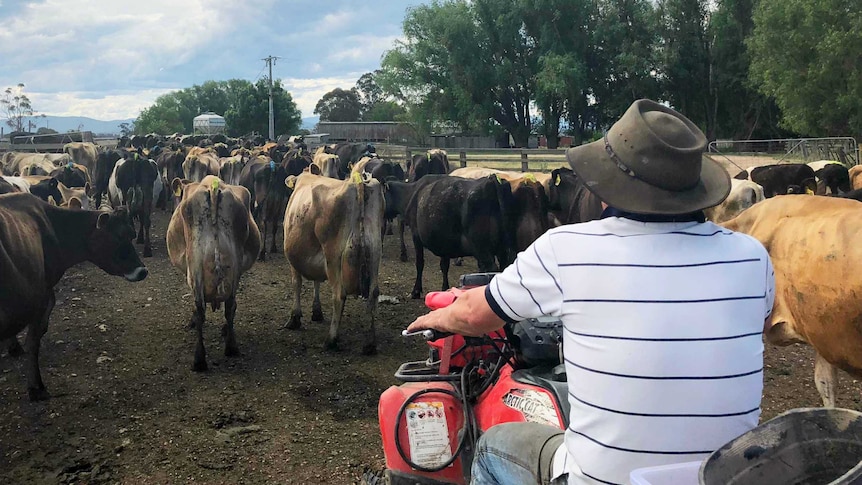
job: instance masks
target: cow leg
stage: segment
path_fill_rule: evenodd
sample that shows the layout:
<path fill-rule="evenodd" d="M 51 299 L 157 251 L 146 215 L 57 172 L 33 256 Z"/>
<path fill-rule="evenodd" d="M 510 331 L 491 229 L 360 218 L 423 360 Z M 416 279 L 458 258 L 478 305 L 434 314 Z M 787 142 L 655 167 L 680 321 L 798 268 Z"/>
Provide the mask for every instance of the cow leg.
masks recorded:
<path fill-rule="evenodd" d="M 135 217 L 137 217 L 139 225 L 139 229 L 137 233 L 136 243 L 138 244 L 142 244 L 145 242 L 144 239 L 144 223 L 143 216 L 139 215 Z"/>
<path fill-rule="evenodd" d="M 835 367 L 828 362 L 818 353 L 815 362 L 815 384 L 817 389 L 820 394 L 824 407 L 835 407 L 836 396 L 835 395 L 835 385 L 837 377 L 837 372 Z"/>
<path fill-rule="evenodd" d="M 408 257 L 404 240 L 404 227 L 405 225 L 402 217 L 400 215 L 398 218 L 398 224 L 400 247 L 400 261 L 404 262 L 408 262 Z"/>
<path fill-rule="evenodd" d="M 18 357 L 24 354 L 24 350 L 15 336 L 11 337 L 11 338 L 4 342 L 5 346 L 10 357 Z"/>
<path fill-rule="evenodd" d="M 276 241 L 276 236 L 279 225 L 277 223 L 273 222 L 270 224 L 272 227 L 271 242 L 270 249 L 271 254 L 272 253 L 276 253 L 277 252 Z"/>
<path fill-rule="evenodd" d="M 49 399 L 50 395 L 47 391 L 42 380 L 39 364 L 39 354 L 41 339 L 46 332 L 50 316 L 55 304 L 55 295 L 53 289 L 48 291 L 48 297 L 45 309 L 41 317 L 38 321 L 32 321 L 29 326 L 25 342 L 28 355 L 28 393 L 30 401 L 37 401 Z"/>
<path fill-rule="evenodd" d="M 363 355 L 372 355 L 376 353 L 376 335 L 375 326 L 376 308 L 379 295 L 379 287 L 375 285 L 366 303 L 367 308 L 367 312 L 370 317 L 370 324 L 362 350 Z"/>
<path fill-rule="evenodd" d="M 346 294 L 342 286 L 339 284 L 332 288 L 333 296 L 333 303 L 332 318 L 329 333 L 325 343 L 326 350 L 338 350 L 338 331 L 342 317 L 347 295 Z"/>
<path fill-rule="evenodd" d="M 259 261 L 266 261 L 266 248 L 267 222 L 266 218 L 262 218 L 260 225 L 262 229 L 262 242 L 260 251 L 259 256 Z"/>
<path fill-rule="evenodd" d="M 292 265 L 291 267 L 293 279 L 294 307 L 290 318 L 286 326 L 289 329 L 300 329 L 302 312 L 301 311 L 301 303 L 300 294 L 302 283 L 302 278 L 298 271 Z"/>
<path fill-rule="evenodd" d="M 416 258 L 416 278 L 413 289 L 411 293 L 411 298 L 416 299 L 420 299 L 422 292 L 422 278 L 424 267 L 424 247 L 421 241 L 414 232 L 413 240 Z"/>
<path fill-rule="evenodd" d="M 144 234 L 144 242 L 143 257 L 152 257 L 152 250 L 150 237 L 151 223 L 150 214 L 145 214 L 141 216 L 141 230 Z"/>
<path fill-rule="evenodd" d="M 236 310 L 236 299 L 235 295 L 231 295 L 231 297 L 225 301 L 225 319 L 226 321 L 223 333 L 225 337 L 225 357 L 231 357 L 240 355 L 236 341 L 234 329 L 234 321 Z"/>
<path fill-rule="evenodd" d="M 315 280 L 314 285 L 314 291 L 312 311 L 312 315 L 311 320 L 314 322 L 323 322 L 323 316 L 319 293 L 320 287 L 320 282 Z"/>
<path fill-rule="evenodd" d="M 448 276 L 450 265 L 450 258 L 446 257 L 440 257 L 440 268 L 442 275 L 442 291 L 446 291 L 450 288 L 449 283 Z"/>
<path fill-rule="evenodd" d="M 206 354 L 203 342 L 203 327 L 205 320 L 205 309 L 203 301 L 196 301 L 195 305 L 196 307 L 193 316 L 193 322 L 197 331 L 197 341 L 194 358 L 193 371 L 198 372 L 207 371 Z"/>

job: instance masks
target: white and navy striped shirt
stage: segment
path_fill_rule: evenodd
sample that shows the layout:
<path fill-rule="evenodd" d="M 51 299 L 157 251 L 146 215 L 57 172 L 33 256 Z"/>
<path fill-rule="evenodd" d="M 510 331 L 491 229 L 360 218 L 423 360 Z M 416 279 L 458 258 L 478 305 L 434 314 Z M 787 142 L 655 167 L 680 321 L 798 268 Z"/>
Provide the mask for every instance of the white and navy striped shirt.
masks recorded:
<path fill-rule="evenodd" d="M 554 458 L 554 476 L 569 473 L 568 484 L 627 484 L 631 469 L 698 460 L 758 424 L 763 383 L 763 324 L 774 302 L 774 275 L 767 251 L 755 238 L 710 223 L 688 222 L 642 222 L 622 217 L 609 218 L 551 229 L 520 254 L 514 264 L 492 280 L 485 295 L 496 314 L 510 322 L 543 315 L 560 316 L 564 324 L 564 354 L 571 408 L 570 423 L 564 442 Z"/>

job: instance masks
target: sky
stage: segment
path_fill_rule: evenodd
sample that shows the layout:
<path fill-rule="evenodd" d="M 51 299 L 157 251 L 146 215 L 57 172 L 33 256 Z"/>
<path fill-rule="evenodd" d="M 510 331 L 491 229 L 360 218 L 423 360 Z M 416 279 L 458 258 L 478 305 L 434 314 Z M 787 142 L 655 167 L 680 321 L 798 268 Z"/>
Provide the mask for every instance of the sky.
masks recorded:
<path fill-rule="evenodd" d="M 332 88 L 351 88 L 362 74 L 379 68 L 382 54 L 402 36 L 401 27 L 407 7 L 427 2 L 416 0 L 145 0 L 0 0 L 0 90 L 22 83 L 36 113 L 57 116 L 83 116 L 104 120 L 135 118 L 141 110 L 151 105 L 159 95 L 211 80 L 245 79 L 253 82 L 268 75 L 263 58 L 271 55 L 280 57 L 273 66 L 273 78 L 280 79 L 306 117 L 311 117 L 316 102 Z"/>

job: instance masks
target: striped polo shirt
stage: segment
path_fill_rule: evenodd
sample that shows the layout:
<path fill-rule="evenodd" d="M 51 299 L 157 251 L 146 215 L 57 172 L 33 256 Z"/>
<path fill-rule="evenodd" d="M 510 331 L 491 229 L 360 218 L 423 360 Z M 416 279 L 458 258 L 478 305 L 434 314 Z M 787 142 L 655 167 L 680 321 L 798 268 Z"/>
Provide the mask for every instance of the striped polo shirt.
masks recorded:
<path fill-rule="evenodd" d="M 767 251 L 755 238 L 706 222 L 643 222 L 623 217 L 607 217 L 596 221 L 559 227 L 548 231 L 517 257 L 516 261 L 489 283 L 485 296 L 497 315 L 509 322 L 544 315 L 560 316 L 565 328 L 563 343 L 571 409 L 570 424 L 554 460 L 554 477 L 568 472 L 568 484 L 627 484 L 631 469 L 698 460 L 758 424 L 763 383 L 763 325 L 774 302 L 774 275 Z"/>

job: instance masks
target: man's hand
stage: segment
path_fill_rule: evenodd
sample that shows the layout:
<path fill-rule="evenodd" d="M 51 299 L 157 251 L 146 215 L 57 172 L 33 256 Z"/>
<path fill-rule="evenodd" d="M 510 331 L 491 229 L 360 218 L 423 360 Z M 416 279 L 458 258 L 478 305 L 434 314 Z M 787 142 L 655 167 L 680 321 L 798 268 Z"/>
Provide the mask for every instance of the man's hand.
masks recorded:
<path fill-rule="evenodd" d="M 419 317 L 408 326 L 407 330 L 411 332 L 429 329 L 468 336 L 480 336 L 503 327 L 504 321 L 494 313 L 484 296 L 485 286 L 471 289 L 465 292 L 449 306 L 429 313 Z"/>

